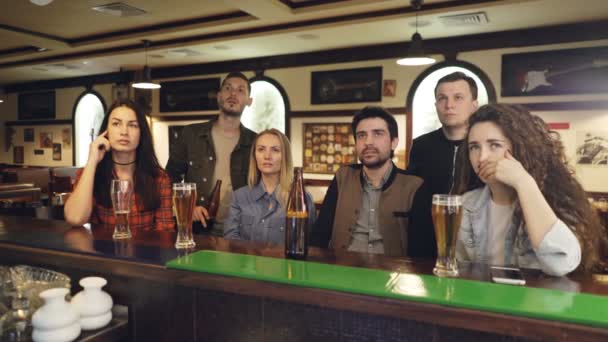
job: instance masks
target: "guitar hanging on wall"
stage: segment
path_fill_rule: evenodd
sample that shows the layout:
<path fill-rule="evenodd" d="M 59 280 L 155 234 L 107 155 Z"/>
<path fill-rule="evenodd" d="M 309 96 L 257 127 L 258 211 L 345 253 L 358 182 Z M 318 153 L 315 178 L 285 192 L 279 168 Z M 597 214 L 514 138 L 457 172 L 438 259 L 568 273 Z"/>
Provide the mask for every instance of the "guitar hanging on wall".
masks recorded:
<path fill-rule="evenodd" d="M 529 93 L 541 86 L 547 87 L 551 87 L 554 85 L 549 80 L 553 77 L 566 74 L 590 69 L 608 67 L 608 59 L 597 59 L 599 60 L 594 60 L 590 63 L 586 63 L 581 65 L 560 70 L 551 70 L 548 68 L 544 70 L 533 70 L 527 71 L 521 79 L 520 89 L 522 93 Z"/>

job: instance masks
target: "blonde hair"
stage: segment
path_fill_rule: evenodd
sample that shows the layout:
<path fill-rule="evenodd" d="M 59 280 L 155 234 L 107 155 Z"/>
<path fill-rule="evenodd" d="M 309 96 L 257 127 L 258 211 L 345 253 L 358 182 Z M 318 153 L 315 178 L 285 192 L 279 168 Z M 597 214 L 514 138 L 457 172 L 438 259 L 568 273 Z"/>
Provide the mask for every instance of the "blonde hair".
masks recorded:
<path fill-rule="evenodd" d="M 281 132 L 276 129 L 272 128 L 260 132 L 256 137 L 250 151 L 248 181 L 248 186 L 252 188 L 257 185 L 261 178 L 261 173 L 257 167 L 257 163 L 255 155 L 256 146 L 259 138 L 265 135 L 273 135 L 279 139 L 281 151 L 281 165 L 279 177 L 279 183 L 275 191 L 278 199 L 282 206 L 285 206 L 290 188 L 293 178 L 293 161 L 289 139 Z"/>

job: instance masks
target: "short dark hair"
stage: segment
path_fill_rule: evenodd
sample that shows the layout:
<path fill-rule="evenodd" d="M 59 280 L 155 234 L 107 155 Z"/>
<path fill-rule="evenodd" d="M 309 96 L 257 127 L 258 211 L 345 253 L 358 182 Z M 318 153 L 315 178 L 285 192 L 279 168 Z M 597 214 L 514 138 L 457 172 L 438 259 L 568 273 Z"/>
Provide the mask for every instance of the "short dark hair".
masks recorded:
<path fill-rule="evenodd" d="M 478 90 L 477 85 L 475 81 L 472 77 L 467 76 L 464 72 L 455 72 L 450 74 L 449 74 L 440 78 L 434 90 L 434 94 L 436 98 L 438 86 L 443 83 L 448 83 L 457 81 L 462 80 L 468 83 L 472 96 L 473 100 L 477 100 L 478 94 Z"/>
<path fill-rule="evenodd" d="M 251 94 L 251 86 L 248 78 L 241 72 L 231 72 L 226 75 L 226 76 L 222 81 L 220 86 L 220 90 L 224 85 L 227 79 L 228 80 L 230 78 L 239 78 L 243 80 L 247 83 L 248 94 Z"/>
<path fill-rule="evenodd" d="M 358 125 L 362 120 L 370 118 L 380 118 L 384 120 L 387 124 L 391 140 L 398 137 L 398 127 L 397 122 L 391 113 L 390 113 L 383 108 L 378 106 L 366 106 L 355 114 L 352 121 L 352 132 L 356 141 L 356 129 Z"/>

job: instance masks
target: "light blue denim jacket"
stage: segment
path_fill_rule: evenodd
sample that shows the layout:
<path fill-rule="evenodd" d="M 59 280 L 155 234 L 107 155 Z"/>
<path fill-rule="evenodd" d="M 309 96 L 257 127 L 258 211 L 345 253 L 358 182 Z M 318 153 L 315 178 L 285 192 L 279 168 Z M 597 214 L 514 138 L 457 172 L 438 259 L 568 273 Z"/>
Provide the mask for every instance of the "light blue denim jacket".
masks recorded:
<path fill-rule="evenodd" d="M 537 249 L 533 248 L 523 226 L 519 230 L 513 223 L 508 227 L 505 244 L 505 265 L 512 265 L 527 268 L 541 269 L 546 274 L 557 276 L 564 275 L 576 269 L 581 260 L 581 249 L 577 238 L 564 222 L 558 219 L 544 237 Z M 463 197 L 463 217 L 457 244 L 456 256 L 459 261 L 466 261 L 484 263 L 490 263 L 487 253 L 488 227 L 490 221 L 489 212 L 491 198 L 488 186 L 465 193 Z"/>
<path fill-rule="evenodd" d="M 260 181 L 255 187 L 244 186 L 233 193 L 229 214 L 224 224 L 224 237 L 229 239 L 250 240 L 280 244 L 284 244 L 286 216 L 285 208 L 281 207 L 275 193 L 267 195 L 263 182 Z M 309 232 L 314 223 L 316 212 L 312 197 L 306 192 L 306 200 L 309 212 Z M 269 204 L 273 204 L 270 210 Z"/>

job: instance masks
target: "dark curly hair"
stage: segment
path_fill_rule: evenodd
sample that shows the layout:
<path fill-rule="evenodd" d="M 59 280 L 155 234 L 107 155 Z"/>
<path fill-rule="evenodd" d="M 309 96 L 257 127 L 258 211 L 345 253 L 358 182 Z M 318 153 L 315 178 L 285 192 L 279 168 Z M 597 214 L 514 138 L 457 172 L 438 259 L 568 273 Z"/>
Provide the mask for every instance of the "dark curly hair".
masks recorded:
<path fill-rule="evenodd" d="M 480 122 L 491 122 L 497 125 L 512 144 L 512 154 L 522 165 L 535 181 L 546 200 L 555 213 L 573 232 L 580 242 L 582 251 L 582 262 L 578 269 L 584 271 L 590 271 L 599 266 L 601 245 L 606 245 L 606 235 L 598 216 L 587 200 L 587 195 L 580 184 L 575 178 L 573 170 L 569 167 L 564 152 L 564 148 L 557 133 L 548 129 L 547 125 L 540 117 L 530 114 L 526 107 L 502 104 L 492 104 L 480 107 L 469 119 L 469 128 Z M 455 192 L 461 194 L 484 185 L 472 169 L 468 154 L 468 137 L 466 138 L 458 152 Z M 519 227 L 523 219 L 521 207 L 517 203 L 514 215 L 514 223 Z"/>

